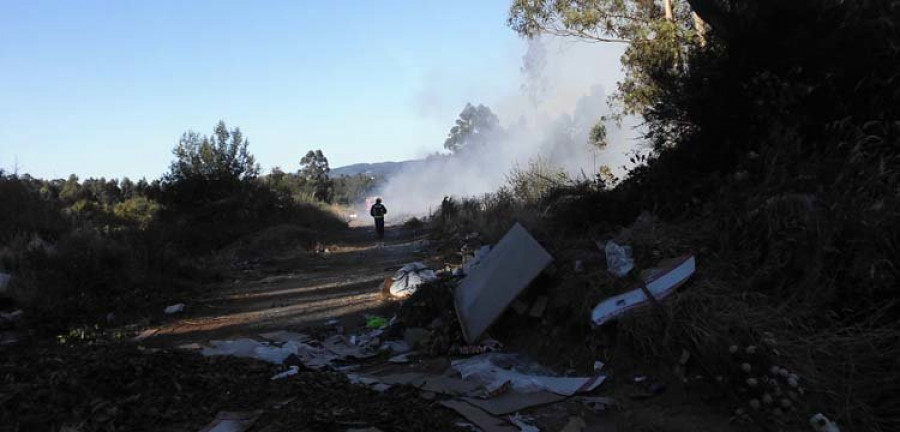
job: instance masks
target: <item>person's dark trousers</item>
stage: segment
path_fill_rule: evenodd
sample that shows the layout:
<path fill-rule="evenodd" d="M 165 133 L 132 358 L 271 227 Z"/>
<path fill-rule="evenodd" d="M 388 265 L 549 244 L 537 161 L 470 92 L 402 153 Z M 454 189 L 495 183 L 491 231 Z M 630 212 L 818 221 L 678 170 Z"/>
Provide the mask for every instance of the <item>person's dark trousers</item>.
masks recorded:
<path fill-rule="evenodd" d="M 375 218 L 375 221 L 376 231 L 379 239 L 384 238 L 384 219 L 382 218 Z"/>

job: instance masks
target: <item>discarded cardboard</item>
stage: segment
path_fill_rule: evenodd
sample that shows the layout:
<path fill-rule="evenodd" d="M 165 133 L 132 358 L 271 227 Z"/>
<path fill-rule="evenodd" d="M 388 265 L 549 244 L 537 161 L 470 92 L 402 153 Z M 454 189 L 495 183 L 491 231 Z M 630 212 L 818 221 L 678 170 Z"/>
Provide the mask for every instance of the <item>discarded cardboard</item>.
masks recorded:
<path fill-rule="evenodd" d="M 441 402 L 442 405 L 455 411 L 463 417 L 474 424 L 484 432 L 519 432 L 518 428 L 511 426 L 500 419 L 492 416 L 477 408 L 463 401 L 457 400 L 447 400 Z"/>
<path fill-rule="evenodd" d="M 478 383 L 439 375 L 424 374 L 415 372 L 395 374 L 378 377 L 376 379 L 384 384 L 397 385 L 408 385 L 419 388 L 423 390 L 453 396 L 461 396 L 473 394 L 482 386 Z"/>
<path fill-rule="evenodd" d="M 359 359 L 364 359 L 373 357 L 375 354 L 363 346 L 359 346 L 353 343 L 346 337 L 342 335 L 334 335 L 322 341 L 322 345 L 328 350 L 341 357 L 349 357 Z"/>
<path fill-rule="evenodd" d="M 263 410 L 258 410 L 251 412 L 230 412 L 222 411 L 218 413 L 216 417 L 212 422 L 198 432 L 241 432 L 250 428 L 262 414 Z"/>
<path fill-rule="evenodd" d="M 689 278 L 695 271 L 695 260 L 693 256 L 689 255 L 662 264 L 659 272 L 646 281 L 646 287 L 656 300 L 660 300 L 671 294 Z M 648 297 L 642 288 L 637 288 L 625 293 L 611 297 L 599 303 L 592 311 L 592 321 L 594 325 L 600 325 L 615 319 L 648 302 Z"/>
<path fill-rule="evenodd" d="M 513 413 L 528 408 L 556 403 L 566 399 L 568 397 L 547 391 L 542 391 L 523 393 L 513 391 L 509 391 L 495 397 L 487 399 L 474 398 L 470 397 L 462 398 L 467 402 L 480 408 L 494 415 L 501 415 Z"/>
<path fill-rule="evenodd" d="M 461 324 L 465 340 L 470 344 L 476 342 L 483 333 L 500 315 L 524 288 L 549 265 L 553 258 L 547 252 L 520 224 L 516 223 L 490 252 L 480 260 L 477 266 L 473 266 L 454 292 L 455 308 Z"/>

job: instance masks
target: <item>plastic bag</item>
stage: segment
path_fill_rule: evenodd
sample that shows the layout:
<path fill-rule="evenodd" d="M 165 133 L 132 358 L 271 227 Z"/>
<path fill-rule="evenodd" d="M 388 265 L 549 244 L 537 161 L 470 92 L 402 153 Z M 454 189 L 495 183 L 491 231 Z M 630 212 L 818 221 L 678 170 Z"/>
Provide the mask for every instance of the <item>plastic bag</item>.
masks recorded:
<path fill-rule="evenodd" d="M 634 261 L 632 255 L 632 251 L 630 246 L 620 246 L 612 241 L 608 241 L 605 246 L 605 250 L 608 269 L 610 273 L 617 277 L 622 277 L 628 274 L 634 267 Z"/>
<path fill-rule="evenodd" d="M 405 297 L 414 293 L 419 285 L 425 282 L 433 280 L 437 278 L 436 273 L 420 262 L 416 262 L 407 264 L 397 271 L 393 277 L 393 282 L 390 288 L 391 295 L 399 297 Z"/>

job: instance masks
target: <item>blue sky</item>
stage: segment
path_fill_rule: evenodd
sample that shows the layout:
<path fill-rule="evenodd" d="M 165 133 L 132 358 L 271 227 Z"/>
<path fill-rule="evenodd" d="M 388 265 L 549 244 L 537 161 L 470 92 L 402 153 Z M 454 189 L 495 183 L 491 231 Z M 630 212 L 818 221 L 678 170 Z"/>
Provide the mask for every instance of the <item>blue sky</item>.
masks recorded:
<path fill-rule="evenodd" d="M 524 42 L 504 24 L 509 1 L 257 1 L 36 1 L 0 0 L 0 168 L 11 170 L 17 162 L 20 171 L 40 177 L 88 176 L 155 178 L 167 170 L 177 138 L 188 128 L 208 134 L 219 119 L 242 129 L 265 172 L 274 166 L 296 171 L 300 157 L 308 150 L 322 148 L 333 166 L 418 157 L 441 149 L 444 136 L 466 101 L 485 102 L 518 88 Z"/>

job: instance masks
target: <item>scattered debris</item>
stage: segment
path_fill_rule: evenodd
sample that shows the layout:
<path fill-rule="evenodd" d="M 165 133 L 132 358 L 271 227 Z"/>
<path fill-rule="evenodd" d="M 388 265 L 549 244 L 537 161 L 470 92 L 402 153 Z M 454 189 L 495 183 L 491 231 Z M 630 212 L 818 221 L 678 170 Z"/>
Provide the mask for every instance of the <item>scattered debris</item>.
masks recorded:
<path fill-rule="evenodd" d="M 646 288 L 657 300 L 661 300 L 672 293 L 688 279 L 695 272 L 695 260 L 693 256 L 687 256 L 661 263 L 660 269 L 646 281 Z M 643 288 L 637 288 L 625 293 L 611 297 L 599 303 L 592 311 L 592 323 L 598 326 L 615 319 L 644 304 L 649 300 Z"/>
<path fill-rule="evenodd" d="M 540 429 L 534 426 L 527 423 L 526 421 L 531 421 L 517 413 L 514 415 L 508 417 L 509 421 L 514 425 L 519 428 L 519 432 L 540 432 Z"/>
<path fill-rule="evenodd" d="M 553 260 L 547 252 L 520 224 L 516 223 L 490 252 L 481 260 L 477 266 L 473 266 L 454 292 L 454 302 L 465 340 L 470 344 L 476 342 L 482 334 L 532 280 Z"/>
<path fill-rule="evenodd" d="M 464 380 L 472 380 L 480 383 L 486 387 L 497 386 L 509 381 L 513 390 L 524 393 L 545 390 L 565 396 L 570 396 L 576 393 L 591 391 L 599 386 L 605 380 L 605 376 L 599 375 L 591 377 L 558 377 L 552 376 L 538 364 L 523 360 L 522 356 L 512 354 L 494 353 L 488 353 L 466 359 L 452 361 L 451 366 L 458 371 Z M 533 372 L 544 373 L 539 375 Z"/>
<path fill-rule="evenodd" d="M 634 261 L 632 255 L 632 251 L 630 246 L 620 246 L 612 241 L 607 241 L 604 247 L 597 241 L 598 247 L 605 250 L 607 261 L 607 267 L 609 272 L 615 276 L 621 278 L 628 274 L 634 267 Z"/>
<path fill-rule="evenodd" d="M 205 356 L 230 356 L 246 358 L 252 358 L 276 364 L 282 364 L 286 358 L 292 354 L 297 355 L 305 344 L 293 341 L 285 343 L 281 346 L 276 346 L 246 338 L 241 339 L 220 341 L 216 340 L 210 342 L 211 346 L 203 349 L 201 353 Z"/>
<path fill-rule="evenodd" d="M 407 363 L 411 361 L 409 357 L 412 355 L 416 355 L 420 353 L 414 351 L 401 354 L 392 357 L 388 359 L 389 362 L 394 363 Z"/>
<path fill-rule="evenodd" d="M 490 253 L 491 249 L 491 245 L 484 245 L 477 250 L 471 257 L 467 257 L 462 267 L 463 274 L 467 274 L 476 266 Z"/>
<path fill-rule="evenodd" d="M 388 289 L 391 295 L 397 297 L 406 297 L 414 293 L 418 287 L 424 282 L 434 280 L 438 277 L 435 272 L 419 261 L 405 265 L 396 272 Z"/>
<path fill-rule="evenodd" d="M 465 345 L 452 348 L 449 354 L 473 355 L 496 351 L 502 348 L 502 344 L 498 341 L 493 339 L 486 339 L 481 344 L 473 345 Z"/>
<path fill-rule="evenodd" d="M 374 356 L 373 345 L 378 345 L 377 335 L 364 335 L 354 336 L 348 339 L 345 335 L 334 335 L 321 342 L 326 349 L 342 358 L 347 358 L 366 359 Z"/>
<path fill-rule="evenodd" d="M 282 379 L 284 378 L 298 374 L 300 370 L 298 366 L 294 365 L 295 366 L 290 366 L 288 370 L 285 371 L 275 375 L 270 379 L 272 380 Z"/>
<path fill-rule="evenodd" d="M 513 391 L 509 391 L 492 398 L 487 399 L 470 397 L 462 398 L 467 402 L 480 408 L 485 411 L 495 415 L 503 415 L 534 407 L 556 403 L 564 400 L 568 397 L 547 391 L 539 391 L 524 393 Z"/>
<path fill-rule="evenodd" d="M 200 430 L 200 432 L 241 432 L 249 429 L 255 423 L 262 413 L 261 409 L 253 412 L 229 412 L 225 411 L 219 412 L 214 420 L 207 426 Z"/>
<path fill-rule="evenodd" d="M 490 415 L 479 409 L 463 401 L 450 399 L 441 402 L 441 405 L 455 411 L 463 417 L 474 424 L 484 432 L 517 432 L 516 428 L 510 426 L 500 419 Z"/>
<path fill-rule="evenodd" d="M 389 322 L 386 318 L 379 316 L 369 316 L 366 321 L 366 327 L 370 329 L 381 329 L 385 328 L 389 326 Z"/>
<path fill-rule="evenodd" d="M 185 308 L 185 304 L 181 303 L 171 305 L 165 308 L 164 311 L 165 314 L 169 315 L 182 312 Z"/>
<path fill-rule="evenodd" d="M 385 351 L 389 351 L 395 354 L 400 354 L 408 352 L 412 349 L 405 341 L 400 340 L 396 341 L 384 341 L 378 349 Z"/>

